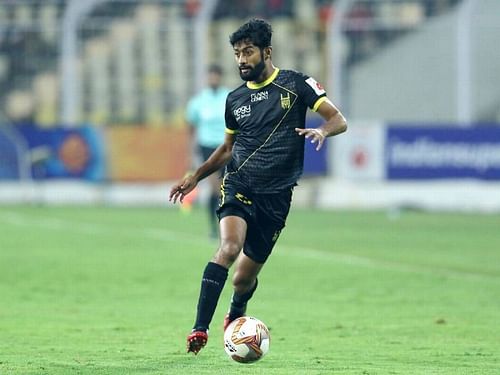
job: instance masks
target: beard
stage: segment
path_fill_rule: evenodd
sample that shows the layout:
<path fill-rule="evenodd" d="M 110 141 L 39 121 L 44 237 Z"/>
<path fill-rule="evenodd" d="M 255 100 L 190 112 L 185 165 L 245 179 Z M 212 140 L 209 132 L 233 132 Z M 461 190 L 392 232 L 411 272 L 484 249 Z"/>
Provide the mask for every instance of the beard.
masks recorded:
<path fill-rule="evenodd" d="M 261 55 L 261 60 L 256 66 L 252 68 L 248 66 L 243 67 L 249 69 L 248 72 L 244 73 L 241 71 L 241 67 L 240 67 L 239 73 L 242 80 L 247 81 L 256 81 L 261 75 L 265 68 L 265 65 L 264 60 Z"/>

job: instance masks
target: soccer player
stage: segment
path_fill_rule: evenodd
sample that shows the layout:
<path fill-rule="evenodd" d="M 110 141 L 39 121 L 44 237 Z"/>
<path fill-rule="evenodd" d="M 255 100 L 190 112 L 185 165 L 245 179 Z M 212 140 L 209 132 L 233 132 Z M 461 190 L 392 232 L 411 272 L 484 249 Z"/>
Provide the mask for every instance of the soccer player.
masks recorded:
<path fill-rule="evenodd" d="M 193 174 L 186 177 L 171 189 L 170 198 L 173 202 L 180 201 L 204 178 L 225 165 L 225 173 L 221 187 L 221 200 L 218 210 L 220 233 L 219 247 L 205 269 L 202 277 L 195 324 L 187 339 L 187 351 L 196 354 L 207 344 L 209 327 L 228 274 L 228 269 L 236 262 L 235 270 L 232 278 L 233 292 L 229 311 L 224 320 L 224 330 L 233 319 L 245 315 L 247 304 L 258 286 L 257 277 L 271 252 L 284 226 L 291 202 L 293 189 L 302 172 L 305 139 L 315 144 L 317 151 L 321 148 L 326 138 L 344 132 L 347 127 L 345 118 L 327 97 L 324 89 L 312 78 L 298 72 L 279 69 L 272 64 L 271 25 L 262 19 L 252 19 L 243 25 L 229 37 L 241 78 L 246 82 L 227 96 L 225 113 L 226 127 L 225 141 L 215 151 Z M 305 128 L 305 119 L 307 108 L 317 111 L 326 121 L 317 128 Z"/>
<path fill-rule="evenodd" d="M 196 136 L 197 145 L 203 161 L 206 161 L 209 157 L 224 140 L 224 132 L 225 126 L 224 111 L 226 99 L 229 90 L 221 85 L 222 74 L 222 70 L 220 66 L 214 64 L 208 67 L 208 86 L 190 100 L 188 104 L 186 118 Z M 223 172 L 222 167 L 219 172 L 209 175 L 207 179 L 209 183 L 210 193 L 208 208 L 210 228 L 210 237 L 215 238 L 218 236 L 216 211 L 219 201 L 221 179 Z"/>

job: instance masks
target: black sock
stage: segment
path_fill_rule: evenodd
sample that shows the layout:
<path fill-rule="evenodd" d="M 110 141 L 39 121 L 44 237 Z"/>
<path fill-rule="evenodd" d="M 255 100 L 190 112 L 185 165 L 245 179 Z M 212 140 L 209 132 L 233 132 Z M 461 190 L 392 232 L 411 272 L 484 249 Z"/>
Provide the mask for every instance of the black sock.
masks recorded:
<path fill-rule="evenodd" d="M 239 317 L 244 315 L 246 311 L 247 303 L 252 297 L 258 285 L 258 281 L 256 278 L 253 288 L 249 291 L 245 293 L 240 295 L 235 293 L 233 293 L 229 315 L 229 318 L 231 321 Z"/>
<path fill-rule="evenodd" d="M 209 201 L 209 215 L 211 230 L 213 234 L 217 233 L 218 220 L 217 219 L 216 211 L 218 207 L 219 203 L 219 196 L 217 195 L 211 195 Z"/>
<path fill-rule="evenodd" d="M 214 314 L 218 301 L 228 275 L 228 270 L 222 266 L 212 262 L 209 262 L 206 267 L 203 274 L 199 299 L 197 309 L 197 315 L 194 327 L 195 330 L 207 331 Z"/>

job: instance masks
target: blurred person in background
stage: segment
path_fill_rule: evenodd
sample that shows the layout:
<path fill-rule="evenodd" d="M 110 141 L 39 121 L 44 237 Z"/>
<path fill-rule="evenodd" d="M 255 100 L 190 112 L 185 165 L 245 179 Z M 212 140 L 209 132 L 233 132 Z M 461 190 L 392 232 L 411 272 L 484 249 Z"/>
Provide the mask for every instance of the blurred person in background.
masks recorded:
<path fill-rule="evenodd" d="M 215 64 L 208 67 L 208 86 L 190 100 L 187 107 L 187 120 L 192 130 L 192 138 L 196 139 L 197 149 L 203 161 L 206 161 L 219 145 L 224 142 L 225 126 L 224 114 L 226 98 L 229 92 L 229 90 L 221 85 L 222 77 L 222 68 Z M 218 234 L 218 224 L 216 212 L 219 202 L 221 179 L 224 171 L 221 166 L 220 170 L 216 171 L 207 177 L 210 189 L 208 209 L 210 228 L 210 238 L 217 238 Z"/>
<path fill-rule="evenodd" d="M 233 293 L 229 311 L 224 320 L 224 329 L 236 318 L 245 315 L 248 302 L 257 288 L 257 276 L 268 258 L 285 224 L 291 203 L 293 189 L 301 175 L 303 167 L 305 138 L 316 145 L 316 151 L 321 148 L 326 138 L 344 132 L 347 127 L 345 118 L 328 98 L 322 86 L 311 77 L 295 71 L 281 70 L 273 65 L 271 40 L 272 29 L 270 24 L 260 19 L 251 19 L 230 36 L 240 76 L 245 83 L 230 93 L 227 98 L 225 116 L 226 133 L 224 141 L 207 160 L 191 175 L 174 185 L 170 192 L 170 200 L 180 201 L 196 187 L 199 181 L 226 166 L 221 191 L 221 203 L 217 212 L 220 226 L 220 244 L 215 254 L 205 268 L 202 278 L 195 325 L 187 338 L 187 351 L 196 354 L 207 344 L 209 325 L 212 319 L 231 266 L 236 261 L 233 277 Z M 317 128 L 304 128 L 307 108 L 318 112 L 326 122 Z"/>

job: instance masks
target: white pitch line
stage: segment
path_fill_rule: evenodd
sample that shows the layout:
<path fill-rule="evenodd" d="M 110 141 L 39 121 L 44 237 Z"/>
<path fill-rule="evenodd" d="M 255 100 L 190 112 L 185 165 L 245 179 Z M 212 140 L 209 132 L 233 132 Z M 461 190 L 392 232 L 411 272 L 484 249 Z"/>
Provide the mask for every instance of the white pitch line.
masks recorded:
<path fill-rule="evenodd" d="M 171 241 L 182 241 L 185 243 L 189 243 L 198 245 L 207 243 L 208 242 L 200 237 L 172 231 L 165 228 L 143 227 L 132 227 L 126 228 L 114 226 L 100 226 L 94 223 L 43 216 L 45 217 L 34 217 L 14 212 L 5 211 L 0 213 L 0 221 L 8 224 L 30 228 L 35 227 L 48 230 L 70 232 L 84 234 L 111 236 L 130 237 L 137 238 L 138 236 L 152 240 Z"/>
<path fill-rule="evenodd" d="M 2 211 L 0 215 L 0 221 L 8 224 L 26 227 L 36 227 L 49 230 L 72 232 L 95 235 L 117 236 L 115 235 L 138 238 L 137 237 L 160 241 L 178 241 L 199 246 L 204 245 L 215 247 L 207 238 L 191 233 L 176 232 L 160 227 L 142 227 L 120 228 L 112 226 L 100 226 L 94 223 L 83 222 L 44 216 L 43 218 L 37 218 L 10 211 Z M 304 247 L 297 247 L 278 243 L 272 256 L 291 256 L 307 260 L 320 261 L 328 261 L 355 267 L 363 267 L 382 270 L 436 276 L 445 276 L 464 280 L 500 282 L 500 275 L 485 274 L 466 271 L 455 270 L 443 267 L 429 266 L 421 266 L 400 262 L 387 261 L 333 251 Z"/>
<path fill-rule="evenodd" d="M 437 267 L 432 265 L 426 266 L 422 266 L 394 261 L 395 262 L 376 259 L 332 251 L 328 251 L 306 247 L 302 248 L 287 246 L 281 246 L 277 245 L 278 250 L 275 254 L 286 255 L 288 254 L 306 259 L 314 259 L 322 261 L 331 261 L 347 265 L 407 273 L 421 274 L 435 276 L 443 276 L 474 281 L 487 281 L 500 282 L 500 275 L 478 273 L 467 271 L 455 270 L 443 267 Z M 280 251 L 281 247 L 284 251 Z"/>

